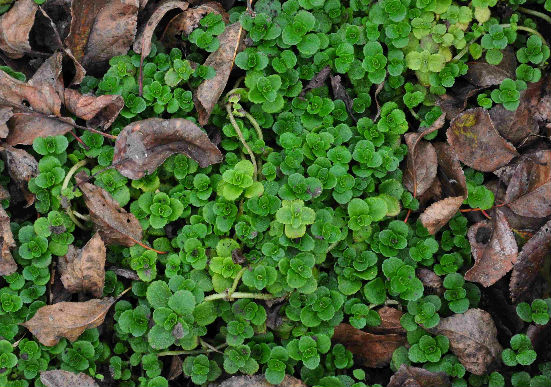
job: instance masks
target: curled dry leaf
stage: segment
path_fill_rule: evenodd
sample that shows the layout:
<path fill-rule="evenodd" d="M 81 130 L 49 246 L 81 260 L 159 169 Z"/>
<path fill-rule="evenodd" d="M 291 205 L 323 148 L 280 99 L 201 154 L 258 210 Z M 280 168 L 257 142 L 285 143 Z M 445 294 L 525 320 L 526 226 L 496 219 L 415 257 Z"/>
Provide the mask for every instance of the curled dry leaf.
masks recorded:
<path fill-rule="evenodd" d="M 475 263 L 464 275 L 465 280 L 482 284 L 485 288 L 492 285 L 508 273 L 512 268 L 517 259 L 518 249 L 514 234 L 505 216 L 501 210 L 497 209 L 491 223 L 487 221 L 478 222 L 469 228 L 468 237 Z"/>
<path fill-rule="evenodd" d="M 354 354 L 362 359 L 362 363 L 365 367 L 374 368 L 378 368 L 386 366 L 390 363 L 394 350 L 403 345 L 406 345 L 407 341 L 405 335 L 395 334 L 385 334 L 379 335 L 362 331 L 342 322 L 335 329 L 335 333 L 332 339 L 335 342 L 343 344 L 346 348 Z"/>
<path fill-rule="evenodd" d="M 37 339 L 41 343 L 46 346 L 52 346 L 57 344 L 61 338 L 66 337 L 70 342 L 74 341 L 87 329 L 93 328 L 97 327 L 103 323 L 106 314 L 115 301 L 114 297 L 99 299 L 94 299 L 84 302 L 62 302 L 55 304 L 41 307 L 32 318 L 21 325 L 27 328 Z"/>
<path fill-rule="evenodd" d="M 503 52 L 503 58 L 499 65 L 491 65 L 484 60 L 468 63 L 468 70 L 465 78 L 474 85 L 482 88 L 499 85 L 507 78 L 515 79 L 515 72 L 517 65 L 515 54 L 511 48 L 507 47 Z"/>
<path fill-rule="evenodd" d="M 152 118 L 132 123 L 125 127 L 118 136 L 115 145 L 113 165 L 122 175 L 132 179 L 137 179 L 151 173 L 171 155 L 175 153 L 182 153 L 198 162 L 202 168 L 222 161 L 223 156 L 219 149 L 212 143 L 205 132 L 191 121 L 184 119 L 166 119 Z"/>
<path fill-rule="evenodd" d="M 15 148 L 8 145 L 6 145 L 0 148 L 4 151 L 7 170 L 11 178 L 21 193 L 26 202 L 26 207 L 28 207 L 34 203 L 35 199 L 35 195 L 28 190 L 28 182 L 38 174 L 38 164 L 34 157 L 24 150 Z"/>
<path fill-rule="evenodd" d="M 551 253 L 551 220 L 549 220 L 523 247 L 513 268 L 509 287 L 512 300 L 515 301 L 528 291 L 544 265 L 544 260 L 547 255 Z"/>
<path fill-rule="evenodd" d="M 543 150 L 524 156 L 522 162 L 517 166 L 512 175 L 508 185 L 504 200 L 508 207 L 517 214 L 523 216 L 536 218 L 545 217 L 551 215 L 551 150 Z"/>
<path fill-rule="evenodd" d="M 129 269 L 112 266 L 106 270 L 114 272 L 117 276 L 133 280 L 139 281 L 140 279 L 136 272 L 132 270 Z"/>
<path fill-rule="evenodd" d="M 353 120 L 357 123 L 357 120 L 354 115 L 353 105 L 353 101 L 342 82 L 341 75 L 329 75 L 333 97 L 336 99 L 342 100 L 344 103 L 348 113 Z"/>
<path fill-rule="evenodd" d="M 449 339 L 451 351 L 456 355 L 467 371 L 477 375 L 482 375 L 487 373 L 499 359 L 501 354 L 502 348 L 497 340 L 497 329 L 489 313 L 480 309 L 470 309 L 462 314 L 457 314 L 440 320 L 440 322 L 436 327 L 429 330 L 432 334 L 440 334 L 444 335 Z"/>
<path fill-rule="evenodd" d="M 403 364 L 390 379 L 389 383 L 386 387 L 451 387 L 452 385 L 450 380 L 447 374 L 443 372 L 434 373 L 422 368 L 415 367 Z"/>
<path fill-rule="evenodd" d="M 234 376 L 227 379 L 219 383 L 214 383 L 210 385 L 213 387 L 272 387 L 273 385 L 267 382 L 264 375 L 244 375 L 242 376 Z M 286 375 L 284 379 L 281 383 L 276 386 L 280 387 L 306 387 L 306 385 L 300 380 L 288 375 Z"/>
<path fill-rule="evenodd" d="M 70 49 L 74 56 L 90 74 L 99 74 L 108 64 L 109 59 L 115 56 L 125 54 L 132 44 L 137 31 L 137 17 L 139 6 L 139 0 L 96 0 L 92 2 L 85 0 L 73 0 L 71 4 L 71 25 L 69 34 L 65 41 L 66 46 Z"/>
<path fill-rule="evenodd" d="M 24 54 L 31 51 L 31 47 L 29 41 L 29 35 L 35 21 L 36 12 L 38 7 L 34 0 L 18 0 L 13 5 L 9 11 L 0 17 L 0 48 L 9 58 L 16 59 L 23 57 Z"/>
<path fill-rule="evenodd" d="M 114 200 L 108 192 L 101 188 L 90 183 L 83 182 L 87 180 L 87 175 L 80 171 L 76 176 L 78 186 L 82 192 L 85 203 L 89 210 L 91 219 L 105 244 L 110 245 L 116 244 L 130 247 L 142 239 L 142 228 L 137 218 L 132 214 L 121 208 L 117 201 Z"/>
<path fill-rule="evenodd" d="M 194 102 L 198 113 L 200 126 L 207 124 L 211 113 L 226 86 L 230 74 L 233 67 L 235 58 L 238 52 L 242 49 L 244 35 L 241 23 L 237 22 L 226 27 L 224 32 L 218 36 L 220 43 L 220 47 L 214 52 L 209 55 L 204 64 L 212 67 L 216 70 L 216 74 L 213 78 L 205 80 L 199 85 L 194 96 Z"/>
<path fill-rule="evenodd" d="M 438 163 L 436 151 L 430 142 L 422 140 L 424 136 L 437 130 L 443 126 L 445 122 L 445 114 L 442 114 L 430 127 L 418 133 L 409 133 L 405 135 L 405 140 L 408 147 L 407 163 L 407 167 L 404 173 L 404 184 L 409 191 L 416 197 L 420 196 L 429 189 L 437 175 L 437 171 Z"/>
<path fill-rule="evenodd" d="M 72 89 L 65 89 L 64 96 L 65 108 L 78 117 L 87 121 L 87 126 L 92 127 L 100 127 L 103 129 L 109 128 L 124 106 L 124 101 L 121 95 L 104 95 L 98 96 L 88 95 L 84 95 L 77 91 Z"/>
<path fill-rule="evenodd" d="M 326 66 L 320 70 L 303 88 L 299 96 L 302 97 L 309 91 L 320 87 L 324 85 L 331 72 L 330 66 Z"/>
<path fill-rule="evenodd" d="M 459 159 L 461 161 L 474 169 L 485 172 L 492 172 L 505 165 L 518 154 L 514 146 L 498 134 L 488 112 L 482 108 L 474 108 L 466 111 L 454 118 L 450 123 L 450 127 L 447 131 L 447 136 L 448 142 Z"/>
<path fill-rule="evenodd" d="M 10 219 L 8 215 L 5 211 L 1 205 L 0 207 L 0 276 L 3 276 L 11 274 L 17 271 L 17 265 L 12 256 L 10 249 L 15 248 L 16 246 L 11 229 L 10 224 Z"/>
<path fill-rule="evenodd" d="M 99 387 L 99 386 L 92 377 L 83 373 L 79 373 L 77 374 L 72 372 L 61 370 L 51 370 L 47 371 L 40 371 L 40 381 L 47 387 L 76 387 L 74 386 L 83 387 Z"/>
<path fill-rule="evenodd" d="M 59 258 L 59 262 L 58 266 L 60 271 L 61 279 L 65 288 L 72 293 L 89 293 L 96 297 L 102 297 L 105 277 L 105 268 L 106 250 L 105 245 L 99 233 L 96 233 L 86 244 L 82 249 L 78 249 L 70 244 L 68 252 L 65 256 Z"/>

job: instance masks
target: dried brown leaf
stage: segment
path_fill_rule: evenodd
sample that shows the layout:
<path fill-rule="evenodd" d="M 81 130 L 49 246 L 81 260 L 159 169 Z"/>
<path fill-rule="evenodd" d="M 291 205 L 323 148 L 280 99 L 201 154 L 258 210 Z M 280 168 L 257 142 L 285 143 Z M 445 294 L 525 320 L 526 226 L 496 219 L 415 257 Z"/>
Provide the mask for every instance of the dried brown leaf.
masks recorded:
<path fill-rule="evenodd" d="M 24 150 L 15 148 L 8 145 L 1 147 L 5 153 L 5 158 L 7 170 L 11 178 L 21 193 L 26 202 L 26 207 L 27 207 L 33 204 L 35 200 L 35 195 L 28 190 L 28 183 L 30 179 L 37 176 L 38 172 L 38 164 L 34 157 Z"/>
<path fill-rule="evenodd" d="M 172 356 L 169 371 L 167 378 L 170 381 L 175 379 L 179 377 L 183 372 L 182 364 L 184 364 L 179 356 Z"/>
<path fill-rule="evenodd" d="M 515 301 L 528 291 L 544 265 L 544 260 L 551 252 L 551 220 L 549 220 L 523 247 L 513 268 L 509 287 L 512 300 Z"/>
<path fill-rule="evenodd" d="M 40 371 L 40 381 L 47 387 L 99 387 L 99 386 L 92 377 L 83 373 L 79 373 L 77 374 L 72 372 L 61 370 L 51 370 L 47 371 Z"/>
<path fill-rule="evenodd" d="M 454 87 L 447 90 L 446 94 L 438 97 L 435 102 L 448 117 L 454 117 L 464 111 L 467 105 L 468 99 L 481 90 L 481 88 L 475 86 L 465 81 L 461 82 L 461 79 L 458 79 Z"/>
<path fill-rule="evenodd" d="M 267 382 L 264 375 L 245 375 L 241 376 L 234 376 L 227 379 L 221 382 L 212 384 L 211 387 L 272 387 L 273 385 Z M 280 387 L 306 387 L 306 384 L 292 376 L 286 375 L 284 379 L 281 383 L 276 386 Z"/>
<path fill-rule="evenodd" d="M 6 138 L 9 132 L 8 126 L 7 125 L 7 121 L 12 117 L 13 113 L 13 108 L 9 107 L 4 107 L 0 106 L 0 138 Z"/>
<path fill-rule="evenodd" d="M 518 154 L 514 146 L 508 142 L 497 132 L 487 111 L 482 108 L 474 108 L 466 111 L 454 118 L 450 123 L 450 127 L 447 131 L 447 139 L 460 161 L 477 170 L 485 172 L 492 172 L 505 165 Z"/>
<path fill-rule="evenodd" d="M 74 341 L 87 329 L 93 328 L 97 327 L 103 323 L 105 316 L 111 306 L 115 301 L 114 297 L 113 298 L 94 299 L 84 302 L 63 302 L 51 305 L 47 305 L 40 308 L 32 318 L 21 325 L 27 328 L 37 339 L 42 344 L 48 346 L 52 346 L 57 344 L 61 338 L 65 337 L 70 341 Z"/>
<path fill-rule="evenodd" d="M 113 160 L 113 164 L 122 175 L 132 179 L 138 179 L 154 172 L 156 168 L 164 162 L 166 158 L 175 153 L 182 153 L 198 162 L 201 167 L 221 162 L 223 157 L 220 151 L 210 140 L 205 132 L 191 121 L 184 119 L 166 119 L 153 118 L 135 122 L 125 127 L 117 137 Z"/>
<path fill-rule="evenodd" d="M 70 49 L 74 56 L 90 74 L 99 74 L 108 64 L 109 59 L 117 55 L 122 55 L 126 53 L 132 44 L 137 31 L 137 15 L 139 7 L 139 0 L 98 0 L 91 2 L 87 0 L 72 0 L 71 9 L 71 25 L 69 34 L 65 41 L 66 46 Z"/>
<path fill-rule="evenodd" d="M 508 273 L 512 268 L 517 259 L 518 249 L 514 234 L 506 218 L 501 210 L 497 209 L 492 222 L 486 221 L 479 222 L 470 227 L 468 233 L 468 237 L 475 263 L 464 275 L 465 280 L 482 284 L 485 288 L 492 285 Z"/>
<path fill-rule="evenodd" d="M 545 217 L 551 215 L 551 150 L 543 150 L 524 156 L 522 161 L 516 168 L 512 175 L 508 185 L 504 200 L 508 207 L 517 214 L 523 216 L 536 218 Z"/>
<path fill-rule="evenodd" d="M 95 128 L 100 127 L 103 129 L 109 128 L 124 106 L 124 101 L 121 95 L 103 95 L 99 96 L 89 95 L 84 95 L 77 91 L 72 89 L 65 89 L 64 96 L 65 108 L 78 117 L 87 121 L 87 126 Z"/>
<path fill-rule="evenodd" d="M 483 88 L 498 85 L 508 78 L 515 78 L 515 70 L 517 64 L 515 54 L 512 49 L 508 48 L 503 53 L 503 58 L 499 65 L 492 65 L 483 60 L 476 62 L 472 62 L 468 63 L 468 70 L 465 78 L 475 85 Z"/>
<path fill-rule="evenodd" d="M 220 42 L 220 46 L 218 50 L 210 54 L 203 65 L 214 67 L 216 74 L 213 78 L 205 80 L 199 85 L 194 96 L 195 107 L 198 112 L 200 125 L 207 124 L 211 113 L 226 86 L 230 74 L 233 67 L 235 58 L 237 54 L 242 48 L 244 35 L 241 23 L 237 22 L 236 23 L 226 26 L 225 30 L 218 38 Z"/>
<path fill-rule="evenodd" d="M 142 236 L 142 228 L 137 218 L 132 214 L 121 208 L 117 201 L 114 200 L 108 192 L 101 188 L 90 183 L 83 183 L 88 177 L 82 172 L 76 175 L 77 183 L 83 194 L 84 200 L 89 210 L 91 219 L 94 223 L 98 232 L 106 245 L 110 245 L 117 244 L 129 247 L 141 240 Z"/>
<path fill-rule="evenodd" d="M 129 269 L 112 266 L 106 270 L 114 272 L 117 276 L 133 280 L 139 281 L 140 279 L 136 272 L 132 270 Z"/>
<path fill-rule="evenodd" d="M 356 122 L 358 122 L 354 115 L 353 105 L 353 101 L 342 82 L 341 75 L 334 75 L 329 74 L 330 80 L 333 97 L 336 99 L 342 100 L 344 103 L 347 111 L 350 117 Z"/>
<path fill-rule="evenodd" d="M 99 233 L 96 233 L 86 244 L 82 249 L 78 249 L 70 244 L 68 252 L 65 256 L 59 258 L 59 262 L 58 266 L 60 271 L 61 279 L 65 288 L 73 293 L 89 293 L 95 297 L 102 297 L 105 277 L 105 268 L 106 250 L 105 245 Z"/>
<path fill-rule="evenodd" d="M 26 53 L 32 51 L 29 41 L 29 35 L 35 21 L 36 12 L 39 6 L 32 0 L 18 0 L 13 5 L 10 10 L 0 17 L 0 49 L 5 52 L 8 57 L 14 59 L 21 58 Z"/>
<path fill-rule="evenodd" d="M 346 348 L 354 354 L 362 359 L 362 363 L 365 367 L 374 368 L 378 368 L 386 366 L 390 363 L 394 350 L 407 343 L 405 336 L 398 334 L 385 334 L 381 335 L 365 332 L 344 323 L 340 323 L 335 329 L 335 333 L 332 339 L 335 342 L 343 344 Z"/>
<path fill-rule="evenodd" d="M 448 376 L 443 372 L 434 373 L 422 368 L 415 367 L 403 364 L 391 378 L 387 387 L 451 387 L 452 385 Z"/>
<path fill-rule="evenodd" d="M 482 375 L 487 373 L 499 359 L 501 354 L 502 348 L 497 340 L 497 330 L 490 314 L 483 310 L 479 309 L 470 309 L 462 314 L 458 314 L 445 318 L 441 319 L 439 324 L 434 328 L 430 329 L 431 333 L 444 335 L 449 339 L 451 351 L 456 355 L 467 371 L 477 375 Z"/>
<path fill-rule="evenodd" d="M 421 268 L 416 269 L 416 274 L 423 284 L 425 289 L 428 294 L 435 294 L 439 296 L 443 295 L 444 291 L 442 278 L 437 275 L 432 271 L 426 268 Z"/>
<path fill-rule="evenodd" d="M 448 197 L 432 204 L 421 214 L 419 218 L 424 227 L 433 235 L 446 225 L 451 218 L 455 215 L 464 201 L 464 197 L 460 196 L 461 197 Z"/>
<path fill-rule="evenodd" d="M 11 274 L 17 271 L 17 265 L 13 258 L 10 250 L 16 247 L 15 241 L 10 227 L 10 219 L 8 215 L 5 211 L 1 205 L 0 208 L 0 276 L 3 276 Z"/>
<path fill-rule="evenodd" d="M 5 142 L 10 145 L 32 145 L 35 138 L 40 137 L 63 135 L 69 132 L 73 129 L 73 120 L 66 117 L 49 117 L 39 113 L 25 112 L 15 112 L 9 123 L 10 132 Z"/>
<path fill-rule="evenodd" d="M 396 309 L 388 306 L 384 306 L 377 310 L 377 312 L 381 319 L 381 324 L 377 326 L 367 326 L 363 329 L 371 333 L 380 334 L 406 334 L 405 330 L 400 323 L 400 319 L 404 313 Z"/>
<path fill-rule="evenodd" d="M 301 97 L 305 95 L 308 91 L 318 88 L 324 85 L 326 82 L 331 72 L 331 70 L 330 66 L 326 66 L 320 70 L 303 88 L 300 94 Z"/>

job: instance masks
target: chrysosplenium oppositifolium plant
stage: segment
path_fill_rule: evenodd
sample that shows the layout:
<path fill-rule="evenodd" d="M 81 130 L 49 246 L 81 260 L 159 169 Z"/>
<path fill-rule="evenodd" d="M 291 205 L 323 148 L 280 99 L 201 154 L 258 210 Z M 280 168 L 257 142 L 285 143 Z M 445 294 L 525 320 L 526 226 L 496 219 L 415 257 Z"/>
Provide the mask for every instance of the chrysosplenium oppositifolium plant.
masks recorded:
<path fill-rule="evenodd" d="M 535 22 L 516 10 L 522 1 L 509 1 L 513 11 L 503 18 L 492 10 L 497 1 L 475 0 L 470 3 L 448 0 L 353 0 L 347 2 L 336 0 L 259 0 L 252 14 L 239 6 L 232 9 L 228 17 L 246 30 L 247 46 L 235 56 L 236 76 L 212 113 L 209 124 L 220 129 L 223 163 L 204 168 L 183 154 L 172 155 L 157 170 L 133 181 L 112 168 L 113 144 L 98 133 L 85 132 L 81 137 L 84 147 L 68 135 L 35 139 L 32 152 L 39 159 L 37 175 L 28 182 L 39 218 L 11 224 L 18 245 L 13 254 L 21 270 L 3 278 L 5 285 L 0 291 L 0 385 L 17 386 L 40 385 L 38 373 L 51 367 L 86 373 L 98 379 L 110 378 L 119 386 L 168 387 L 166 358 L 181 355 L 183 374 L 196 385 L 204 385 L 226 375 L 263 374 L 270 383 L 279 384 L 287 374 L 298 376 L 309 386 L 366 386 L 365 374 L 346 347 L 333 341 L 336 326 L 345 322 L 360 330 L 381 325 L 380 308 L 393 304 L 404 313 L 399 321 L 407 333 L 407 344 L 394 351 L 391 369 L 407 364 L 447 373 L 455 386 L 505 385 L 503 374 L 471 375 L 451 351 L 448 337 L 429 333 L 442 319 L 478 306 L 481 291 L 462 277 L 472 264 L 466 218 L 458 213 L 437 235 L 430 235 L 420 222 L 404 221 L 407 211 L 419 208 L 419 201 L 403 187 L 400 166 L 408 150 L 401 137 L 413 127 L 430 126 L 442 113 L 434 101 L 467 72 L 470 60 L 499 64 L 507 50 L 513 50 L 519 64 L 515 76 L 475 98 L 479 105 L 488 108 L 495 103 L 514 111 L 527 84 L 539 80 L 550 50 L 535 28 Z M 117 296 L 128 284 L 132 289 L 116 302 L 110 333 L 91 328 L 72 343 L 64 339 L 51 348 L 26 335 L 20 325 L 46 304 L 51 261 L 67 254 L 70 245 L 83 246 L 82 231 L 91 227 L 88 217 L 78 212 L 82 194 L 71 178 L 80 170 L 139 220 L 147 245 L 108 246 L 107 266 L 134 270 L 130 280 L 115 270 L 106 272 L 103 296 Z M 155 44 L 144 61 L 134 52 L 112 58 L 107 72 L 100 78 L 86 77 L 80 91 L 122 95 L 125 107 L 109 131 L 115 136 L 132 121 L 153 117 L 198 119 L 192 96 L 199 84 L 216 76 L 216 68 L 199 64 L 219 47 L 225 24 L 220 14 L 208 13 L 185 40 L 186 51 Z M 480 173 L 467 171 L 467 206 L 484 210 L 493 207 L 494 197 Z M 534 364 L 536 355 L 526 335 L 514 335 L 502 356 L 504 364 L 514 366 Z M 517 306 L 522 320 L 542 325 L 549 321 L 549 302 L 539 300 Z M 549 385 L 549 368 L 543 365 L 539 376 L 518 372 L 511 376 L 513 386 Z M 417 276 L 420 269 L 431 269 L 442 281 L 442 292 L 432 295 Z M 332 80 L 350 97 L 349 101 L 320 81 L 308 84 L 326 70 L 349 81 Z M 379 89 L 377 103 L 371 99 L 375 88 Z M 62 195 L 71 201 L 69 209 L 60 199 Z"/>

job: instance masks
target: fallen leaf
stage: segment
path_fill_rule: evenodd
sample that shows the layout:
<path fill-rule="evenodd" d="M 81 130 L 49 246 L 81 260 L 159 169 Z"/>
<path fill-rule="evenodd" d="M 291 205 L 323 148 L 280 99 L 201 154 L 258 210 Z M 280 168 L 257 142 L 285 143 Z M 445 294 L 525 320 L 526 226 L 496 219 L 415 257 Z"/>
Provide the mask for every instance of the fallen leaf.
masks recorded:
<path fill-rule="evenodd" d="M 459 159 L 461 161 L 474 169 L 485 172 L 492 172 L 505 165 L 518 154 L 514 146 L 499 135 L 494 126 L 488 112 L 482 108 L 475 108 L 467 110 L 456 117 L 450 122 L 450 127 L 447 131 L 447 136 L 448 142 Z"/>
<path fill-rule="evenodd" d="M 381 319 L 381 324 L 377 326 L 367 326 L 363 329 L 371 333 L 380 334 L 401 334 L 405 335 L 407 333 L 400 323 L 400 319 L 404 313 L 396 309 L 388 306 L 384 306 L 377 310 L 377 312 Z"/>
<path fill-rule="evenodd" d="M 32 51 L 29 41 L 29 35 L 35 21 L 36 12 L 38 7 L 34 0 L 18 0 L 13 5 L 10 10 L 0 17 L 0 49 L 5 52 L 8 57 L 14 59 L 22 58 L 25 53 Z"/>
<path fill-rule="evenodd" d="M 4 150 L 7 170 L 11 178 L 21 193 L 26 202 L 26 207 L 28 207 L 34 203 L 35 199 L 35 195 L 28 190 L 28 184 L 31 178 L 37 177 L 38 171 L 38 164 L 34 157 L 24 150 L 15 148 L 8 145 L 0 146 L 0 149 Z"/>
<path fill-rule="evenodd" d="M 501 84 L 505 79 L 510 78 L 515 79 L 515 72 L 517 65 L 515 54 L 509 47 L 503 51 L 503 58 L 499 65 L 492 65 L 483 60 L 475 62 L 469 62 L 467 74 L 464 76 L 467 80 L 476 86 L 484 88 Z"/>
<path fill-rule="evenodd" d="M 513 173 L 509 182 L 504 200 L 508 207 L 518 215 L 537 218 L 551 215 L 551 150 L 543 150 L 527 155 L 523 155 L 523 160 L 517 167 Z"/>
<path fill-rule="evenodd" d="M 74 121 L 66 117 L 50 117 L 41 113 L 23 112 L 15 112 L 9 122 L 10 133 L 6 139 L 6 143 L 10 145 L 32 145 L 35 138 L 40 137 L 63 135 L 71 131 L 74 126 Z"/>
<path fill-rule="evenodd" d="M 434 294 L 440 296 L 444 294 L 443 282 L 442 278 L 437 275 L 432 271 L 426 268 L 421 267 L 416 270 L 416 274 L 423 284 L 427 294 Z"/>
<path fill-rule="evenodd" d="M 49 293 L 49 300 L 48 304 L 54 304 L 60 302 L 68 301 L 71 299 L 72 295 L 64 286 L 59 275 L 59 271 L 53 270 L 51 277 L 54 278 L 50 280 Z"/>
<path fill-rule="evenodd" d="M 237 22 L 226 27 L 224 32 L 218 36 L 220 43 L 220 47 L 214 52 L 209 55 L 204 64 L 204 65 L 213 67 L 217 73 L 213 78 L 205 80 L 199 85 L 194 96 L 194 102 L 199 118 L 199 124 L 203 125 L 207 124 L 211 113 L 225 88 L 234 64 L 235 57 L 242 48 L 244 35 L 241 23 Z"/>
<path fill-rule="evenodd" d="M 430 142 L 422 140 L 423 137 L 437 130 L 443 126 L 445 122 L 445 114 L 442 114 L 430 127 L 418 133 L 406 133 L 405 140 L 408 147 L 407 166 L 404 172 L 404 184 L 409 191 L 416 197 L 420 196 L 429 189 L 437 175 L 437 171 L 438 163 L 436 151 Z"/>
<path fill-rule="evenodd" d="M 106 245 L 111 245 L 116 244 L 130 247 L 142 239 L 142 228 L 137 218 L 132 214 L 121 208 L 117 201 L 114 200 L 108 192 L 101 188 L 90 183 L 82 182 L 87 180 L 87 175 L 80 171 L 76 176 L 77 184 L 82 192 L 85 203 L 89 210 L 91 219 L 100 235 Z"/>
<path fill-rule="evenodd" d="M 434 373 L 422 368 L 415 367 L 404 364 L 403 363 L 391 378 L 387 387 L 451 387 L 452 385 L 450 380 L 447 374 L 443 372 Z"/>
<path fill-rule="evenodd" d="M 102 297 L 105 277 L 105 268 L 106 250 L 105 245 L 99 233 L 96 233 L 86 244 L 82 249 L 78 249 L 70 244 L 68 252 L 65 256 L 59 258 L 59 262 L 58 266 L 63 284 L 66 289 L 73 293 L 89 293 L 98 298 Z"/>
<path fill-rule="evenodd" d="M 273 385 L 267 382 L 264 375 L 245 375 L 241 376 L 234 376 L 227 379 L 221 382 L 211 384 L 211 387 L 273 387 Z M 284 379 L 281 383 L 276 386 L 280 387 L 306 387 L 306 384 L 292 376 L 286 375 Z"/>
<path fill-rule="evenodd" d="M 535 350 L 538 351 L 546 346 L 547 344 L 551 328 L 551 322 L 544 325 L 532 324 L 529 325 L 526 331 L 526 336 L 530 339 Z"/>
<path fill-rule="evenodd" d="M 405 335 L 395 334 L 385 334 L 381 335 L 369 333 L 355 328 L 345 323 L 341 323 L 335 328 L 335 332 L 332 341 L 343 344 L 350 352 L 362 359 L 362 363 L 365 367 L 372 368 L 378 368 L 387 366 L 390 362 L 394 350 L 403 345 L 406 345 L 407 341 Z"/>
<path fill-rule="evenodd" d="M 492 285 L 508 273 L 512 268 L 517 259 L 518 249 L 514 234 L 506 218 L 500 209 L 496 209 L 495 214 L 491 222 L 487 221 L 478 222 L 470 227 L 467 235 L 471 246 L 472 253 L 475 263 L 464 275 L 465 280 L 482 284 L 485 288 Z"/>
<path fill-rule="evenodd" d="M 320 87 L 324 85 L 331 72 L 331 70 L 330 66 L 326 66 L 320 70 L 303 88 L 299 96 L 303 96 L 309 91 Z"/>
<path fill-rule="evenodd" d="M 83 373 L 79 373 L 77 374 L 72 372 L 61 370 L 51 370 L 47 371 L 40 371 L 40 381 L 47 387 L 76 387 L 74 386 L 83 387 L 99 387 L 99 386 L 92 377 Z"/>
<path fill-rule="evenodd" d="M 9 129 L 6 123 L 12 117 L 13 113 L 13 108 L 9 107 L 1 107 L 0 105 L 0 138 L 6 138 L 9 133 Z"/>
<path fill-rule="evenodd" d="M 126 54 L 132 43 L 136 34 L 137 26 L 137 17 L 139 6 L 139 0 L 96 0 L 92 2 L 85 0 L 72 0 L 71 7 L 71 25 L 69 34 L 65 41 L 66 46 L 70 49 L 74 56 L 90 74 L 99 74 L 105 69 L 111 57 Z"/>
<path fill-rule="evenodd" d="M 103 129 L 109 128 L 124 106 L 124 101 L 121 95 L 102 95 L 98 96 L 90 95 L 84 95 L 77 91 L 72 89 L 65 89 L 64 96 L 65 107 L 72 113 L 78 117 L 87 121 L 87 126 L 95 128 L 101 127 Z"/>
<path fill-rule="evenodd" d="M 184 364 L 179 356 L 173 355 L 175 356 L 171 356 L 171 361 L 169 371 L 167 378 L 170 381 L 175 379 L 179 377 L 183 372 L 182 364 Z"/>
<path fill-rule="evenodd" d="M 358 122 L 354 115 L 353 105 L 353 101 L 347 91 L 345 87 L 342 83 L 341 75 L 329 75 L 333 97 L 336 99 L 342 100 L 344 103 L 347 111 L 349 115 L 353 120 L 353 121 Z"/>
<path fill-rule="evenodd" d="M 106 270 L 114 272 L 117 276 L 119 276 L 128 279 L 139 281 L 140 279 L 136 272 L 132 270 L 129 269 L 112 266 Z"/>
<path fill-rule="evenodd" d="M 465 110 L 467 105 L 468 99 L 470 98 L 481 90 L 481 89 L 460 78 L 456 80 L 453 88 L 448 88 L 446 94 L 437 97 L 435 104 L 441 108 L 441 110 L 445 113 L 447 117 L 455 117 Z"/>
<path fill-rule="evenodd" d="M 106 314 L 115 301 L 115 299 L 111 297 L 100 299 L 94 299 L 84 302 L 63 302 L 51 305 L 47 305 L 40 308 L 32 318 L 21 325 L 27 328 L 37 339 L 42 344 L 46 346 L 52 346 L 57 344 L 62 337 L 67 338 L 70 342 L 74 341 L 87 329 L 93 328 L 97 327 L 103 323 Z"/>
<path fill-rule="evenodd" d="M 480 309 L 470 309 L 462 314 L 456 314 L 446 318 L 442 318 L 437 326 L 429 330 L 432 334 L 441 334 L 446 336 L 449 340 L 452 353 L 456 355 L 467 371 L 477 375 L 487 374 L 492 367 L 500 358 L 502 348 L 497 340 L 497 329 L 489 313 Z"/>
<path fill-rule="evenodd" d="M 384 86 L 386 81 L 383 81 L 377 86 L 374 94 L 374 98 L 376 105 L 377 110 L 374 118 L 373 121 L 377 121 L 379 119 L 381 112 L 381 106 L 378 99 L 378 96 L 383 89 Z"/>
<path fill-rule="evenodd" d="M 0 276 L 9 275 L 16 272 L 18 267 L 14 260 L 10 250 L 16 247 L 15 240 L 14 240 L 10 225 L 10 219 L 8 215 L 2 206 L 0 206 Z"/>
<path fill-rule="evenodd" d="M 179 118 L 175 119 L 168 119 L 152 118 L 132 123 L 125 127 L 117 137 L 114 150 L 113 165 L 122 175 L 132 179 L 138 179 L 151 173 L 171 155 L 175 153 L 182 153 L 195 160 L 203 168 L 222 161 L 223 156 L 219 149 L 210 141 L 206 133 L 191 121 Z"/>
<path fill-rule="evenodd" d="M 419 218 L 424 227 L 433 235 L 446 225 L 451 218 L 455 215 L 464 201 L 464 197 L 448 197 L 432 204 L 421 214 Z"/>
<path fill-rule="evenodd" d="M 544 265 L 544 260 L 547 255 L 551 253 L 551 220 L 549 220 L 533 237 L 529 239 L 523 247 L 513 268 L 509 287 L 512 300 L 515 301 L 528 291 Z"/>

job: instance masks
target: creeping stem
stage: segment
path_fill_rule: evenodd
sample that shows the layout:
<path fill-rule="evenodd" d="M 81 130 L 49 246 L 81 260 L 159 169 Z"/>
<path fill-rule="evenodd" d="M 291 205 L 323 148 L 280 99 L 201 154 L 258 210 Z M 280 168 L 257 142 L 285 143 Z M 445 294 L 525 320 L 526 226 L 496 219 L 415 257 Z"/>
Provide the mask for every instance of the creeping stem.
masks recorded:
<path fill-rule="evenodd" d="M 254 169 L 253 177 L 256 182 L 257 176 L 258 171 L 257 166 L 257 162 L 253 152 L 249 145 L 246 141 L 237 123 L 233 114 L 231 105 L 229 102 L 225 107 L 229 117 L 230 121 L 236 132 L 240 140 L 245 148 L 251 159 Z"/>
<path fill-rule="evenodd" d="M 213 294 L 204 298 L 204 301 L 211 301 L 221 299 L 230 299 L 228 300 L 246 298 L 253 299 L 270 300 L 276 298 L 270 294 L 259 293 L 237 292 L 232 293 L 231 296 L 225 292 L 223 293 L 219 293 Z"/>
<path fill-rule="evenodd" d="M 542 12 L 537 11 L 523 7 L 519 7 L 518 10 L 519 11 L 526 14 L 533 16 L 538 17 L 550 24 L 551 24 L 551 16 L 548 15 Z"/>
<path fill-rule="evenodd" d="M 74 174 L 82 167 L 87 163 L 86 158 L 73 165 L 69 170 L 66 175 L 62 184 L 61 192 L 67 188 L 70 181 Z M 84 230 L 87 228 L 79 221 L 75 215 L 75 212 L 71 210 L 70 202 L 65 210 L 67 214 L 70 218 L 75 224 L 75 225 Z"/>

